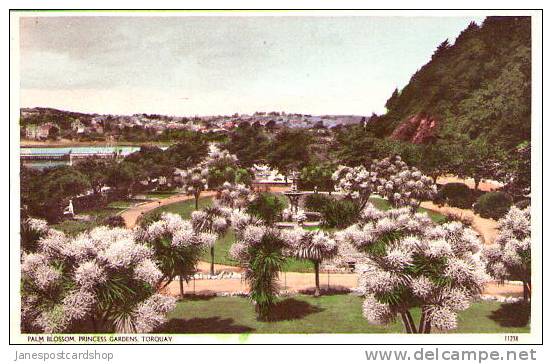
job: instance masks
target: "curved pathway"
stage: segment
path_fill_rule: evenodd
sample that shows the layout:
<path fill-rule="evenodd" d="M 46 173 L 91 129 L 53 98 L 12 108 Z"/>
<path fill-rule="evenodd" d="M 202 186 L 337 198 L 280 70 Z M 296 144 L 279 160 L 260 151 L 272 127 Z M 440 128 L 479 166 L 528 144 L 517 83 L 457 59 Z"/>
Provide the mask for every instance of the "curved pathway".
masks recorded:
<path fill-rule="evenodd" d="M 239 293 L 248 291 L 248 285 L 241 279 L 202 279 L 200 280 L 192 280 L 184 285 L 185 293 L 190 294 Z M 496 235 L 497 222 L 490 219 L 484 219 L 474 214 L 473 211 L 450 207 L 440 207 L 430 202 L 424 202 L 421 207 L 438 212 L 454 212 L 473 217 L 474 228 L 480 232 L 487 244 L 491 243 Z M 193 196 L 179 194 L 163 199 L 153 201 L 131 207 L 121 214 L 128 228 L 135 227 L 138 217 L 159 207 L 193 199 Z M 314 289 L 314 273 L 285 272 L 287 273 L 280 273 L 279 282 L 282 290 L 297 292 Z M 320 283 L 321 289 L 329 288 L 333 289 L 350 289 L 358 286 L 358 275 L 349 273 L 330 273 L 320 272 Z M 518 296 L 523 294 L 522 286 L 514 284 L 503 284 L 489 283 L 485 289 L 484 294 L 511 296 Z M 240 267 L 215 264 L 215 271 L 240 272 L 244 270 Z M 176 280 L 166 288 L 166 292 L 175 296 L 179 295 L 179 284 Z M 197 271 L 207 273 L 211 264 L 205 262 L 198 262 Z M 211 197 L 215 195 L 215 191 L 205 191 L 201 197 Z"/>
<path fill-rule="evenodd" d="M 133 206 L 122 212 L 121 215 L 123 217 L 125 224 L 129 229 L 135 226 L 138 219 L 141 215 L 151 211 L 159 207 L 193 199 L 194 197 L 190 195 L 177 194 L 164 199 L 160 199 Z M 206 191 L 201 194 L 201 198 L 206 197 L 211 197 L 217 193 L 213 191 Z"/>
<path fill-rule="evenodd" d="M 446 213 L 453 213 L 471 218 L 473 219 L 472 226 L 477 232 L 481 234 L 485 244 L 492 244 L 497 235 L 498 231 L 498 221 L 491 219 L 483 218 L 476 214 L 472 210 L 446 206 L 439 206 L 430 201 L 426 201 L 421 203 L 421 207 L 426 209 L 445 214 Z"/>

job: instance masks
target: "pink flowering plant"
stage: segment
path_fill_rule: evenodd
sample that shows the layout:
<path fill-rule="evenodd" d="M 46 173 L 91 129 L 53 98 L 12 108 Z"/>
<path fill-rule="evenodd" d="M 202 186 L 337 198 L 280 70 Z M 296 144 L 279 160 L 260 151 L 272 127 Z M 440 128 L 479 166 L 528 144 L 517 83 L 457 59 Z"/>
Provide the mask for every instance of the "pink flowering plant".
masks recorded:
<path fill-rule="evenodd" d="M 42 219 L 30 218 L 25 218 L 21 220 L 20 228 L 21 240 L 21 250 L 28 252 L 33 252 L 37 250 L 37 243 L 40 238 L 45 236 L 49 231 L 50 229 L 46 221 Z"/>
<path fill-rule="evenodd" d="M 432 200 L 437 194 L 437 188 L 431 177 L 425 176 L 415 167 L 410 167 L 397 155 L 392 157 L 388 157 L 381 160 L 374 160 L 370 168 L 371 172 L 377 181 L 376 191 L 379 195 L 388 199 L 392 206 L 397 207 L 409 207 L 415 212 L 423 200 Z"/>
<path fill-rule="evenodd" d="M 199 165 L 185 171 L 181 174 L 183 189 L 187 194 L 194 196 L 195 204 L 195 209 L 198 210 L 199 199 L 202 192 L 207 189 L 207 183 L 209 174 L 209 170 L 205 167 Z"/>
<path fill-rule="evenodd" d="M 337 244 L 329 234 L 321 231 L 311 231 L 299 228 L 288 230 L 284 230 L 281 235 L 287 240 L 288 248 L 288 255 L 301 259 L 308 260 L 313 263 L 315 272 L 315 290 L 314 295 L 319 297 L 320 291 L 319 270 L 321 262 L 327 259 L 330 259 L 337 255 L 338 249 Z"/>
<path fill-rule="evenodd" d="M 531 217 L 530 206 L 522 210 L 514 206 L 512 206 L 507 214 L 498 222 L 499 226 L 499 233 L 496 238 L 493 245 L 487 247 L 483 250 L 483 254 L 486 264 L 487 270 L 492 277 L 500 281 L 509 280 L 515 280 L 523 282 L 525 302 L 529 299 L 531 288 Z"/>
<path fill-rule="evenodd" d="M 348 199 L 356 203 L 360 212 L 365 207 L 369 200 L 370 196 L 376 188 L 378 180 L 373 172 L 369 171 L 363 166 L 353 167 L 343 166 L 339 166 L 337 170 L 333 173 L 332 178 L 334 182 L 334 187 L 336 191 L 343 194 Z"/>
<path fill-rule="evenodd" d="M 220 206 L 240 210 L 248 206 L 248 204 L 254 197 L 253 193 L 250 188 L 249 188 L 243 184 L 227 182 L 224 182 L 220 188 L 218 189 L 218 193 L 214 201 Z"/>
<path fill-rule="evenodd" d="M 153 251 L 145 245 L 136 242 L 133 231 L 119 228 L 99 227 L 75 237 L 69 237 L 61 232 L 51 229 L 37 239 L 34 252 L 24 251 L 21 258 L 21 323 L 23 332 L 63 333 L 68 332 L 117 332 L 121 333 L 142 332 L 149 332 L 165 321 L 165 314 L 174 308 L 174 299 L 156 293 L 156 286 L 162 274 L 153 260 Z"/>
<path fill-rule="evenodd" d="M 442 331 L 454 330 L 457 326 L 457 312 L 468 308 L 471 301 L 479 295 L 488 279 L 479 256 L 481 242 L 476 233 L 458 222 L 437 225 L 425 214 L 417 213 L 412 215 L 408 208 L 380 211 L 368 204 L 361 217 L 361 222 L 352 226 L 337 234 L 338 241 L 352 244 L 367 257 L 365 265 L 359 268 L 360 272 L 359 288 L 365 295 L 363 314 L 370 323 L 387 324 L 400 315 L 407 333 L 429 333 L 433 327 Z M 422 314 L 418 326 L 414 321 L 410 311 L 417 307 L 421 309 Z"/>
<path fill-rule="evenodd" d="M 194 229 L 192 223 L 187 220 L 183 220 L 179 215 L 170 213 L 163 213 L 158 221 L 154 221 L 149 225 L 136 230 L 136 235 L 141 242 L 151 248 L 154 256 L 162 273 L 158 281 L 160 288 L 166 287 L 177 278 L 179 278 L 180 292 L 180 296 L 184 295 L 183 281 L 188 281 L 190 277 L 194 274 L 196 266 L 206 248 L 213 245 L 216 238 L 214 234 L 199 232 Z"/>

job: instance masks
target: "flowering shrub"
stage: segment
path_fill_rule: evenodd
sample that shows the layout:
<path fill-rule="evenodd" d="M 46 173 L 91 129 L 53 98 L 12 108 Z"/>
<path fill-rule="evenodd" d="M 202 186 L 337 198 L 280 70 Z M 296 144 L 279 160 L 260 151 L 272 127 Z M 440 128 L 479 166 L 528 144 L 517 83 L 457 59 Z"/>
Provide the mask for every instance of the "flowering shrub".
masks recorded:
<path fill-rule="evenodd" d="M 334 187 L 336 191 L 344 194 L 347 199 L 351 199 L 357 203 L 359 210 L 362 210 L 367 203 L 371 194 L 375 190 L 378 181 L 375 173 L 368 171 L 362 166 L 355 167 L 339 166 L 337 170 L 333 173 L 332 178 L 335 183 Z"/>
<path fill-rule="evenodd" d="M 456 329 L 458 311 L 469 308 L 470 300 L 480 293 L 487 278 L 483 264 L 478 257 L 481 242 L 475 232 L 458 222 L 436 225 L 425 214 L 417 213 L 412 215 L 407 207 L 383 212 L 368 204 L 361 217 L 362 221 L 337 234 L 339 242 L 350 243 L 367 256 L 366 265 L 360 269 L 361 273 L 358 287 L 365 293 L 364 314 L 368 321 L 379 324 L 386 324 L 400 315 L 408 333 L 428 333 L 432 327 L 445 331 Z M 422 314 L 418 328 L 414 322 L 409 310 L 415 307 L 421 307 Z"/>
<path fill-rule="evenodd" d="M 288 247 L 287 241 L 282 236 L 281 232 L 277 229 L 265 226 L 249 225 L 244 230 L 239 241 L 233 244 L 230 250 L 231 256 L 240 263 L 241 266 L 245 268 L 244 277 L 249 282 L 250 288 L 250 298 L 255 304 L 256 310 L 260 319 L 268 319 L 270 311 L 276 300 L 276 296 L 279 292 L 278 275 L 285 261 L 284 253 Z"/>
<path fill-rule="evenodd" d="M 249 171 L 238 166 L 238 161 L 237 157 L 226 150 L 221 150 L 212 144 L 209 154 L 206 159 L 202 162 L 202 166 L 208 169 L 209 173 L 208 179 L 208 183 L 211 188 L 218 188 L 226 182 L 235 183 L 249 184 L 251 180 L 251 176 Z"/>
<path fill-rule="evenodd" d="M 312 261 L 315 269 L 315 283 L 316 287 L 314 296 L 320 296 L 319 270 L 320 264 L 323 260 L 334 257 L 338 251 L 336 242 L 326 233 L 319 231 L 308 231 L 301 228 L 295 228 L 297 229 L 283 231 L 282 235 L 287 242 L 288 248 L 287 247 L 288 254 L 300 259 L 304 259 Z"/>
<path fill-rule="evenodd" d="M 236 208 L 239 210 L 246 207 L 248 203 L 252 200 L 253 196 L 252 192 L 249 188 L 242 184 L 237 184 L 228 182 L 224 182 L 219 190 L 219 193 L 215 201 L 219 206 L 227 207 L 232 209 Z"/>
<path fill-rule="evenodd" d="M 142 242 L 153 250 L 154 257 L 157 261 L 162 274 L 158 283 L 164 282 L 162 286 L 166 286 L 179 276 L 180 290 L 181 297 L 183 295 L 183 280 L 188 281 L 189 277 L 193 275 L 197 264 L 205 248 L 213 245 L 217 235 L 206 233 L 196 232 L 193 228 L 191 221 L 184 220 L 178 215 L 170 213 L 163 213 L 158 220 L 150 223 L 141 228 L 136 230 L 135 234 L 138 240 Z"/>
<path fill-rule="evenodd" d="M 149 332 L 165 320 L 165 314 L 174 308 L 174 299 L 155 293 L 155 288 L 162 274 L 152 259 L 153 251 L 148 247 L 135 241 L 134 231 L 118 228 L 99 227 L 71 238 L 61 232 L 50 229 L 38 239 L 35 252 L 23 252 L 21 263 L 21 319 L 23 332 L 43 332 L 47 333 L 80 332 L 91 330 L 98 332 Z"/>
<path fill-rule="evenodd" d="M 518 280 L 523 282 L 524 286 L 524 298 L 526 301 L 529 297 L 531 285 L 531 219 L 530 206 L 522 210 L 513 206 L 503 218 L 499 220 L 499 232 L 493 245 L 486 247 L 483 252 L 483 256 L 485 260 L 488 272 L 496 279 L 501 280 Z"/>
<path fill-rule="evenodd" d="M 207 179 L 209 175 L 209 170 L 201 166 L 197 166 L 187 170 L 181 174 L 182 182 L 184 191 L 189 194 L 194 196 L 195 202 L 195 207 L 197 210 L 198 206 L 199 199 L 201 192 L 207 189 Z"/>
<path fill-rule="evenodd" d="M 230 221 L 230 225 L 238 241 L 242 239 L 245 228 L 251 225 L 258 226 L 263 225 L 263 221 L 255 216 L 254 215 L 250 215 L 245 212 L 238 210 L 233 209 L 230 213 L 229 217 Z"/>
<path fill-rule="evenodd" d="M 21 251 L 32 252 L 36 251 L 37 247 L 38 240 L 49 232 L 50 228 L 45 220 L 32 218 L 28 218 L 26 219 L 22 219 L 20 226 L 21 242 Z"/>
<path fill-rule="evenodd" d="M 409 167 L 399 156 L 385 158 L 379 161 L 375 159 L 370 169 L 371 174 L 375 176 L 378 184 L 376 190 L 379 195 L 386 198 L 395 207 L 402 207 L 409 206 L 415 211 L 423 200 L 432 200 L 437 194 L 437 188 L 430 177 L 423 175 L 416 167 Z"/>

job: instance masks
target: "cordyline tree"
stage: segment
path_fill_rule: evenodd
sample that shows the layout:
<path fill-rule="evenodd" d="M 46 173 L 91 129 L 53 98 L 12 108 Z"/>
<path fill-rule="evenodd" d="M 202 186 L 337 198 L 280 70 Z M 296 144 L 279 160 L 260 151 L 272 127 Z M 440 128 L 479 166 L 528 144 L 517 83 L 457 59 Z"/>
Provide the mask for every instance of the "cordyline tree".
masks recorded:
<path fill-rule="evenodd" d="M 212 146 L 208 155 L 202 163 L 203 166 L 209 171 L 208 178 L 208 185 L 212 188 L 219 188 L 225 181 L 234 182 L 236 178 L 236 171 L 238 170 L 237 157 L 226 150 L 221 150 L 215 146 Z"/>
<path fill-rule="evenodd" d="M 376 189 L 379 195 L 388 199 L 392 206 L 397 207 L 410 207 L 413 212 L 416 211 L 423 200 L 431 200 L 437 195 L 437 188 L 433 181 L 430 177 L 423 175 L 416 167 L 410 167 L 402 160 L 400 156 L 397 155 L 379 160 L 374 160 L 369 171 L 376 176 L 378 185 Z"/>
<path fill-rule="evenodd" d="M 29 229 L 39 229 L 32 235 L 39 238 L 34 241 L 27 241 L 22 245 L 34 247 L 31 251 L 23 251 L 21 259 L 21 318 L 22 332 L 64 333 L 69 332 L 113 332 L 122 333 L 149 332 L 166 321 L 166 313 L 174 308 L 175 302 L 173 298 L 156 293 L 157 284 L 162 274 L 152 259 L 153 252 L 145 245 L 136 243 L 133 232 L 127 229 L 100 227 L 74 237 L 67 237 L 61 232 L 51 229 L 43 222 L 28 220 Z M 25 240 L 32 236 L 27 233 Z"/>
<path fill-rule="evenodd" d="M 231 256 L 239 262 L 241 266 L 245 268 L 245 278 L 250 286 L 250 298 L 255 304 L 255 308 L 259 318 L 263 320 L 269 319 L 271 310 L 276 302 L 276 298 L 279 291 L 278 276 L 285 261 L 285 251 L 288 247 L 286 240 L 282 237 L 281 232 L 277 229 L 265 226 L 248 225 L 240 235 L 240 240 L 233 244 L 230 250 Z"/>
<path fill-rule="evenodd" d="M 229 217 L 229 212 L 227 209 L 216 206 L 209 206 L 201 210 L 192 212 L 191 219 L 193 229 L 198 233 L 207 233 L 212 235 L 216 238 L 211 240 L 209 245 L 211 259 L 210 270 L 211 275 L 215 274 L 214 264 L 215 252 L 215 245 L 217 238 L 225 234 L 230 224 L 227 218 Z"/>
<path fill-rule="evenodd" d="M 289 246 L 289 254 L 294 257 L 301 259 L 309 260 L 313 263 L 315 271 L 315 289 L 314 296 L 320 296 L 320 289 L 319 272 L 320 264 L 323 260 L 333 258 L 338 252 L 336 242 L 325 233 L 320 231 L 310 231 L 300 228 L 295 228 L 297 229 L 283 231 L 283 235 L 287 241 Z"/>
<path fill-rule="evenodd" d="M 492 277 L 501 281 L 508 280 L 517 280 L 523 282 L 525 302 L 529 299 L 531 290 L 531 219 L 530 206 L 522 210 L 513 206 L 505 216 L 499 220 L 499 232 L 493 245 L 486 247 L 483 251 L 483 256 L 486 262 L 487 270 Z"/>
<path fill-rule="evenodd" d="M 348 228 L 337 235 L 339 241 L 353 244 L 360 251 L 367 255 L 366 265 L 361 269 L 360 288 L 365 294 L 363 312 L 368 321 L 377 324 L 386 324 L 395 320 L 396 316 L 400 315 L 407 333 L 430 333 L 432 328 L 444 331 L 452 330 L 457 327 L 457 311 L 468 309 L 471 300 L 481 292 L 487 279 L 483 264 L 478 258 L 478 253 L 481 243 L 475 232 L 458 222 L 435 225 L 426 214 L 417 213 L 412 215 L 408 208 L 394 209 L 384 212 L 375 209 L 372 205 L 368 205 L 361 215 L 362 222 Z M 421 309 L 422 314 L 418 326 L 414 321 L 410 310 L 417 307 Z"/>
<path fill-rule="evenodd" d="M 207 187 L 207 182 L 209 174 L 209 169 L 199 166 L 197 166 L 184 171 L 181 175 L 183 187 L 184 191 L 189 194 L 194 196 L 195 204 L 195 208 L 197 211 L 199 204 L 199 199 L 201 194 Z"/>
<path fill-rule="evenodd" d="M 345 198 L 355 202 L 360 212 L 365 207 L 369 200 L 370 196 L 377 186 L 377 179 L 375 174 L 369 171 L 368 172 L 364 166 L 353 167 L 343 166 L 339 166 L 337 170 L 333 173 L 332 178 L 335 183 L 334 187 L 336 191 L 344 194 Z"/>
<path fill-rule="evenodd" d="M 207 246 L 211 246 L 217 238 L 213 234 L 203 233 L 198 233 L 194 230 L 190 221 L 184 220 L 178 215 L 169 213 L 163 213 L 159 220 L 152 222 L 148 225 L 136 230 L 136 235 L 138 239 L 152 249 L 162 275 L 159 280 L 158 285 L 161 289 L 167 286 L 179 276 L 180 297 L 184 297 L 184 292 L 183 281 L 188 281 L 190 277 L 194 274 L 195 268 L 201 257 L 204 250 Z"/>
<path fill-rule="evenodd" d="M 224 182 L 218 191 L 215 201 L 219 206 L 240 210 L 246 207 L 247 205 L 254 196 L 252 191 L 248 187 L 243 184 Z"/>

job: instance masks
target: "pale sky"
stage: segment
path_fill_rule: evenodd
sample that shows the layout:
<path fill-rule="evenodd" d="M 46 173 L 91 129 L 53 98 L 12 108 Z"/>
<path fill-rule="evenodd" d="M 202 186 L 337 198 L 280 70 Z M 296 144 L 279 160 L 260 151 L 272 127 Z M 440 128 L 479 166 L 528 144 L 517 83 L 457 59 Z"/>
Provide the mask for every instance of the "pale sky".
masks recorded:
<path fill-rule="evenodd" d="M 117 114 L 154 113 L 173 115 L 211 115 L 268 111 L 281 111 L 314 114 L 349 114 L 366 115 L 385 112 L 384 104 L 396 87 L 404 87 L 414 72 L 429 60 L 437 45 L 448 38 L 451 43 L 472 19 L 481 24 L 481 17 L 187 17 L 29 17 L 21 18 L 21 107 L 42 106 L 74 111 Z"/>

